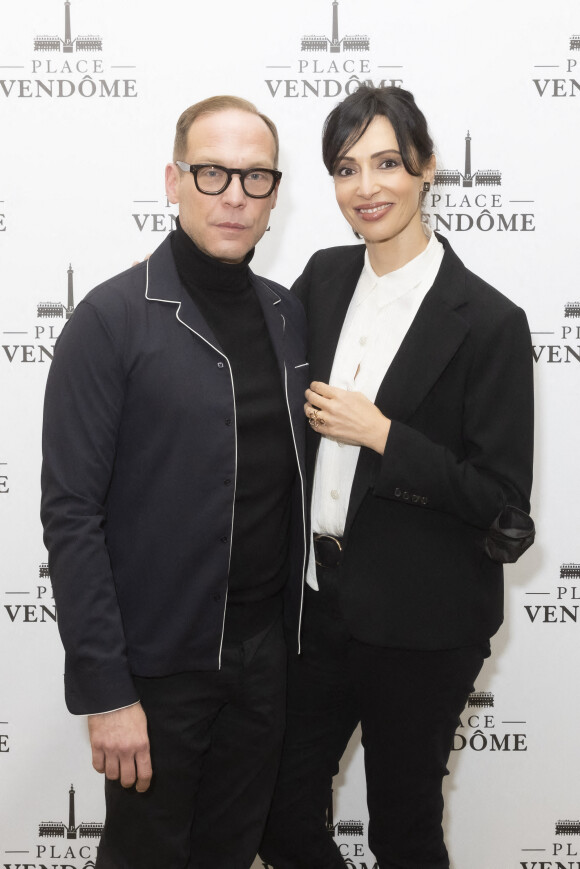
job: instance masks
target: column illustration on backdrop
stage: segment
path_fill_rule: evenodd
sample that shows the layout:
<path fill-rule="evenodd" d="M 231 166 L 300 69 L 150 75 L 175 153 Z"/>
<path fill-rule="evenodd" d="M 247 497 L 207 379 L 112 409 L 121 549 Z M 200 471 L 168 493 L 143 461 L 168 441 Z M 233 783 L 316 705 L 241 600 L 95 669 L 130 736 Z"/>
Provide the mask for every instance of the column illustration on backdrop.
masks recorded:
<path fill-rule="evenodd" d="M 74 296 L 73 277 L 74 271 L 70 263 L 67 272 L 67 304 L 66 306 L 59 302 L 42 302 L 37 305 L 37 316 L 40 318 L 61 318 L 65 315 L 66 320 L 70 319 L 74 311 L 75 306 L 74 301 Z"/>
<path fill-rule="evenodd" d="M 364 35 L 356 35 L 346 36 L 341 39 L 339 38 L 338 17 L 338 0 L 333 0 L 332 23 L 332 38 L 318 35 L 307 35 L 302 38 L 301 47 L 303 51 L 328 51 L 331 53 L 338 53 L 342 50 L 347 51 L 368 51 L 370 47 L 370 41 L 368 36 Z"/>
<path fill-rule="evenodd" d="M 71 36 L 70 0 L 65 0 L 64 4 L 65 8 L 64 39 L 55 35 L 44 35 L 35 37 L 34 46 L 34 51 L 56 51 L 66 53 L 73 53 L 73 51 L 102 51 L 102 40 L 100 36 L 90 35 L 79 36 L 73 39 Z"/>

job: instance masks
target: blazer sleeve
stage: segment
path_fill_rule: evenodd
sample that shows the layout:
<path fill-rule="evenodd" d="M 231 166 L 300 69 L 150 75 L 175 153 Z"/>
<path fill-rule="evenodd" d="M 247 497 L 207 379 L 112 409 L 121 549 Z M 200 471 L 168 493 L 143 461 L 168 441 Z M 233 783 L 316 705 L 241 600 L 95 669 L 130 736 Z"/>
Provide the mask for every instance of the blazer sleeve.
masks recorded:
<path fill-rule="evenodd" d="M 488 555 L 496 561 L 514 561 L 534 540 L 534 526 L 529 516 L 533 450 L 533 366 L 529 328 L 524 311 L 511 304 L 480 337 L 476 333 L 471 338 L 476 344 L 463 395 L 454 396 L 452 405 L 441 407 L 441 413 L 461 414 L 463 450 L 460 455 L 409 424 L 393 419 L 386 447 L 374 485 L 374 494 L 386 498 L 407 501 L 410 506 L 447 512 L 464 521 L 487 531 L 485 547 Z"/>
<path fill-rule="evenodd" d="M 103 712 L 135 703 L 138 699 L 128 666 L 125 639 L 106 542 L 106 501 L 115 459 L 116 441 L 124 399 L 124 375 L 119 346 L 96 308 L 85 300 L 80 304 L 58 340 L 47 382 L 44 410 L 41 518 L 44 526 L 44 540 L 49 553 L 49 567 L 57 608 L 59 629 L 66 653 L 65 693 L 68 709 L 75 714 Z"/>

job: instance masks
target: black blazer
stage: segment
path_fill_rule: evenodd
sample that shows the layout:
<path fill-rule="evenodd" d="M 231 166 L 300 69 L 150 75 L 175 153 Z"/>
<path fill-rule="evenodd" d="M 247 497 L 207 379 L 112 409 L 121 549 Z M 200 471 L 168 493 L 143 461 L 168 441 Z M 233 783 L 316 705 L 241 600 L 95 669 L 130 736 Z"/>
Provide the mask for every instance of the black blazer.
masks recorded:
<path fill-rule="evenodd" d="M 146 262 L 112 279 L 90 292 L 76 309 L 57 342 L 47 384 L 43 430 L 42 517 L 60 630 L 66 652 L 65 688 L 68 707 L 74 713 L 103 712 L 138 700 L 131 675 L 152 676 L 219 667 L 227 591 L 236 473 L 236 428 L 223 422 L 235 418 L 235 398 L 229 363 L 203 317 L 179 280 L 168 237 Z M 279 367 L 296 448 L 297 474 L 292 496 L 290 577 L 286 589 L 286 617 L 297 642 L 305 555 L 303 480 L 304 425 L 303 394 L 307 383 L 304 312 L 299 302 L 281 286 L 252 274 Z"/>
<path fill-rule="evenodd" d="M 490 525 L 509 516 L 506 504 L 528 512 L 532 478 L 533 400 L 531 339 L 524 311 L 464 267 L 445 239 L 440 238 L 446 249 L 441 267 L 380 387 L 375 403 L 392 422 L 384 457 L 366 448 L 361 448 L 347 514 L 340 584 L 342 610 L 352 634 L 362 642 L 400 648 L 443 649 L 484 642 L 497 631 L 503 617 L 503 572 L 490 538 Z M 363 265 L 364 245 L 325 249 L 315 254 L 293 288 L 304 303 L 309 324 L 310 379 L 328 382 L 342 325 Z M 312 481 L 319 435 L 309 427 L 307 438 L 307 467 Z"/>

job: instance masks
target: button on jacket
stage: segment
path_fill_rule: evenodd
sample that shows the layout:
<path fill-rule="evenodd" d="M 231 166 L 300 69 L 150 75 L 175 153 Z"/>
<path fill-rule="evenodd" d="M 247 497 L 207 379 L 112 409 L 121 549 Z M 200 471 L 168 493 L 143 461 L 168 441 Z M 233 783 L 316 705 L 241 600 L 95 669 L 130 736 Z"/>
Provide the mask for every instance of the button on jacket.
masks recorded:
<path fill-rule="evenodd" d="M 178 277 L 168 237 L 146 262 L 98 286 L 79 304 L 57 343 L 47 385 L 43 437 L 42 516 L 61 633 L 66 652 L 65 688 L 68 707 L 74 713 L 103 712 L 138 700 L 130 675 L 157 676 L 189 670 L 219 669 L 233 521 L 236 472 L 235 394 L 229 363 Z M 250 272 L 277 358 L 291 422 L 297 460 L 297 474 L 292 496 L 290 574 L 285 593 L 285 617 L 297 639 L 301 606 L 305 551 L 303 471 L 303 394 L 309 380 L 305 352 L 305 331 L 303 307 L 287 290 Z"/>

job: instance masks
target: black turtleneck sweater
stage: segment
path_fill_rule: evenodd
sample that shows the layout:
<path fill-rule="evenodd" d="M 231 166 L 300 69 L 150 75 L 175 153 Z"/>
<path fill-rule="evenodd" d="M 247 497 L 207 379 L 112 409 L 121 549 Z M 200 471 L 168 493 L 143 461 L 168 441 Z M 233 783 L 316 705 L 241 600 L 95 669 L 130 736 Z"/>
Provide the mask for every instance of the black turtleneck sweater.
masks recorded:
<path fill-rule="evenodd" d="M 276 618 L 282 607 L 281 592 L 288 576 L 288 539 L 291 489 L 297 470 L 296 460 L 281 373 L 273 349 L 260 303 L 250 280 L 249 263 L 253 255 L 252 249 L 241 264 L 223 263 L 201 252 L 179 224 L 171 237 L 172 249 L 180 279 L 217 339 L 216 346 L 228 357 L 232 371 L 237 418 L 230 423 L 237 426 L 237 469 L 232 543 L 224 640 L 237 641 L 256 635 Z"/>

